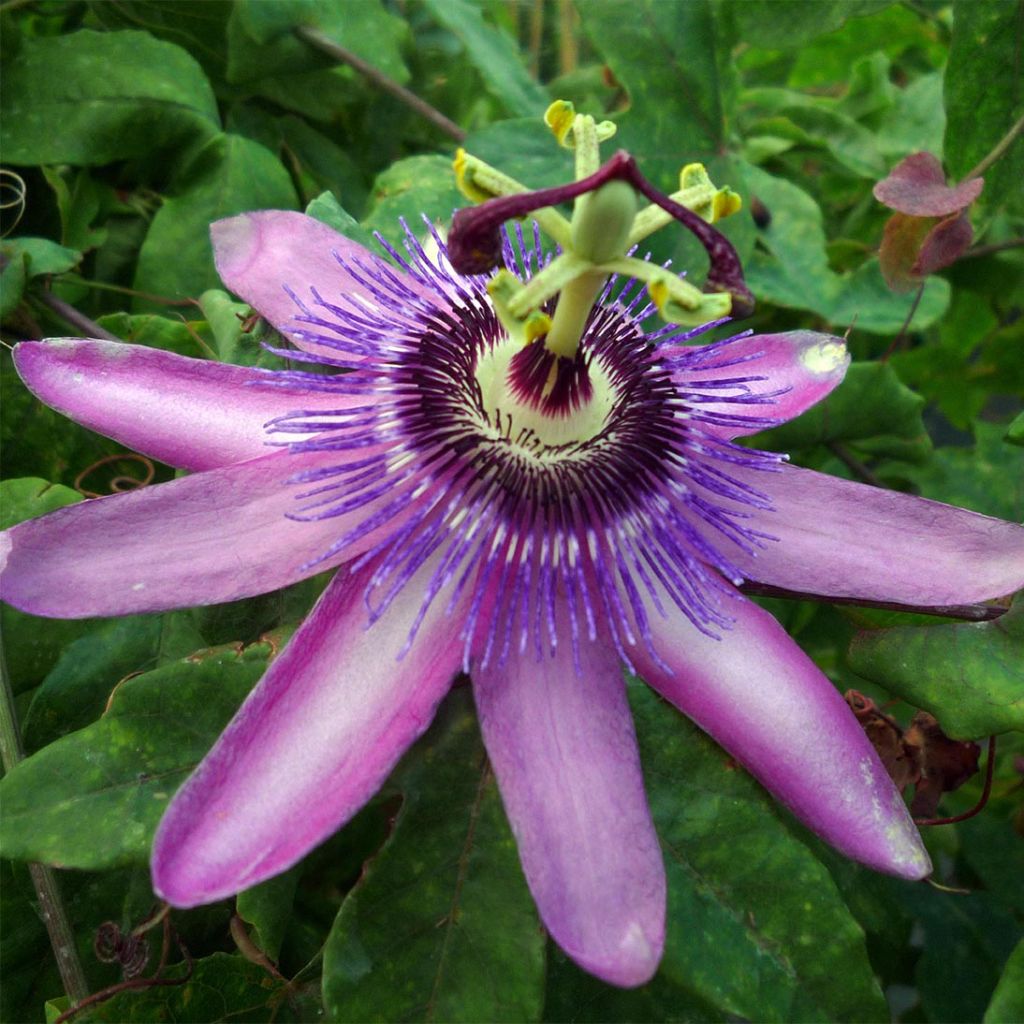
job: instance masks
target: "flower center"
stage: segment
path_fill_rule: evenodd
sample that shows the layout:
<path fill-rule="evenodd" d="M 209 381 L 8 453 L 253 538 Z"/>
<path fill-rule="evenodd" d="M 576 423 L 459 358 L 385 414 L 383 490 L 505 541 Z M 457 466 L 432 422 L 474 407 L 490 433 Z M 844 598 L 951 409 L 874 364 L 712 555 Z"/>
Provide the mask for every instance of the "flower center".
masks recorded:
<path fill-rule="evenodd" d="M 501 342 L 480 353 L 474 375 L 480 390 L 483 413 L 493 433 L 531 451 L 539 447 L 558 448 L 591 440 L 604 428 L 616 400 L 616 392 L 601 360 L 593 358 L 582 350 L 571 358 L 553 356 L 539 339 L 524 347 L 511 340 Z"/>

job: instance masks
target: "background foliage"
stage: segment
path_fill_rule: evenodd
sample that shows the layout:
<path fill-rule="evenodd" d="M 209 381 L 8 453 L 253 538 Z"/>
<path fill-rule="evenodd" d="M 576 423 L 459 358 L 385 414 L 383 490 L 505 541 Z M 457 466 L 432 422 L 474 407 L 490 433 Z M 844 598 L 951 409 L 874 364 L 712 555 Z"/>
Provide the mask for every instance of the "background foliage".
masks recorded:
<path fill-rule="evenodd" d="M 453 136 L 293 31 L 312 28 L 431 104 L 467 134 L 468 149 L 536 187 L 566 179 L 570 170 L 537 119 L 552 97 L 613 120 L 647 175 L 669 191 L 681 165 L 697 159 L 746 198 L 743 212 L 725 223 L 759 302 L 753 328 L 848 330 L 855 365 L 830 401 L 756 443 L 789 450 L 800 464 L 1024 520 L 1020 401 L 1024 388 L 1024 144 L 1019 137 L 984 171 L 985 189 L 969 210 L 974 247 L 909 293 L 889 290 L 877 254 L 889 211 L 873 198 L 871 187 L 911 152 L 935 153 L 953 184 L 971 174 L 1021 117 L 1024 8 L 1018 1 L 722 0 L 257 0 L 58 2 L 1 4 L 3 62 L 4 228 L 2 309 L 5 341 L 89 332 L 89 319 L 124 341 L 241 363 L 270 361 L 214 274 L 206 227 L 215 218 L 259 207 L 305 208 L 355 237 L 397 231 L 397 217 L 446 219 L 460 200 L 449 173 Z M 964 893 L 899 882 L 846 863 L 799 827 L 705 737 L 638 683 L 631 686 L 650 798 L 665 852 L 670 892 L 668 948 L 659 975 L 642 990 L 619 992 L 582 973 L 546 942 L 523 879 L 465 689 L 458 687 L 377 800 L 293 871 L 222 904 L 174 915 L 167 985 L 131 988 L 81 1014 L 79 1020 L 331 1020 L 1004 1021 L 1024 1019 L 1024 813 L 1024 628 L 1019 608 L 990 626 L 943 623 L 897 614 L 772 601 L 772 609 L 837 684 L 888 701 L 901 723 L 924 707 L 960 740 L 1000 733 L 992 798 L 981 816 L 927 831 L 938 879 Z M 235 605 L 110 621 L 42 622 L 4 606 L 5 649 L 29 756 L 4 787 L 2 1020 L 52 1020 L 66 1004 L 24 862 L 55 863 L 91 989 L 119 983 L 122 964 L 98 960 L 93 940 L 104 921 L 126 933 L 153 911 L 146 851 L 163 808 L 317 595 L 318 581 Z M 130 461 L 98 462 L 122 450 L 42 408 L 21 385 L 3 355 L 3 526 L 120 485 L 144 468 Z M 700 252 L 669 231 L 655 252 L 700 270 Z M 967 810 L 982 789 L 979 777 L 942 801 L 940 814 Z M 144 933 L 154 970 L 161 926 Z"/>

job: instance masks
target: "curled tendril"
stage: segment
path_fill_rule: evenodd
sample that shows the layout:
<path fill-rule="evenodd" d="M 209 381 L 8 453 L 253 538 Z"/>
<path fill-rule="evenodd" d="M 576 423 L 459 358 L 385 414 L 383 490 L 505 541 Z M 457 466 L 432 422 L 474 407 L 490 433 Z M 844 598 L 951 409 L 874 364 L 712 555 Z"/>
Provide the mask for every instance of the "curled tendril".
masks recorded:
<path fill-rule="evenodd" d="M 0 211 L 16 210 L 13 221 L 4 230 L 1 237 L 5 237 L 14 231 L 24 214 L 27 204 L 27 185 L 23 178 L 18 174 L 5 168 L 0 168 Z"/>
<path fill-rule="evenodd" d="M 121 493 L 150 485 L 155 477 L 155 467 L 152 461 L 144 456 L 134 453 L 124 453 L 106 456 L 89 465 L 79 473 L 74 482 L 74 489 L 88 498 L 96 498 L 112 493 Z M 124 462 L 138 463 L 143 467 L 144 473 L 142 479 L 122 473 L 113 476 L 108 482 L 106 491 L 97 491 L 86 488 L 83 483 L 91 474 L 105 466 Z"/>

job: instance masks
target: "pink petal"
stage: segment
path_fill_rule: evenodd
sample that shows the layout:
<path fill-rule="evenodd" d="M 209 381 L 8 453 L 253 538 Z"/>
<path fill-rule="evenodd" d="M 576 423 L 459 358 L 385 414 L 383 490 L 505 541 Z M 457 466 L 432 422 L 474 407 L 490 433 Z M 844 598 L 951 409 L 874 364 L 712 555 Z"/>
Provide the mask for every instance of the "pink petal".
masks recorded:
<path fill-rule="evenodd" d="M 779 539 L 767 542 L 754 558 L 729 548 L 728 553 L 748 578 L 778 587 L 825 596 L 920 605 L 941 606 L 980 601 L 1006 595 L 1024 587 L 1024 527 L 926 499 L 855 483 L 787 465 L 778 473 L 746 471 L 748 483 L 769 495 L 776 511 L 758 513 L 757 528 Z"/>
<path fill-rule="evenodd" d="M 4 600 L 31 614 L 60 618 L 120 615 L 223 602 L 268 592 L 320 572 L 367 549 L 395 524 L 386 525 L 321 564 L 306 564 L 324 555 L 335 541 L 371 513 L 364 509 L 317 521 L 301 522 L 285 517 L 302 507 L 295 497 L 308 487 L 286 483 L 294 473 L 342 461 L 337 452 L 294 455 L 282 451 L 260 458 L 122 494 L 79 503 L 26 522 L 0 534 L 0 578 Z"/>
<path fill-rule="evenodd" d="M 925 217 L 946 216 L 966 208 L 980 195 L 985 181 L 980 178 L 972 178 L 954 187 L 947 186 L 943 168 L 937 158 L 928 152 L 919 152 L 909 156 L 894 168 L 887 177 L 874 186 L 873 193 L 877 200 L 890 208 L 906 214 Z"/>
<path fill-rule="evenodd" d="M 668 675 L 644 649 L 634 653 L 638 670 L 645 680 L 707 732 L 812 830 L 843 853 L 877 870 L 914 880 L 926 876 L 932 867 L 909 813 L 869 741 L 837 690 L 768 613 L 740 597 L 725 608 L 737 621 L 718 641 L 697 632 L 674 607 L 667 618 L 651 617 L 655 648 L 673 672 Z"/>
<path fill-rule="evenodd" d="M 695 413 L 716 418 L 725 417 L 726 423 L 701 423 L 704 429 L 727 438 L 755 432 L 764 428 L 763 424 L 745 426 L 728 423 L 735 416 L 768 417 L 780 423 L 792 419 L 827 396 L 843 379 L 850 361 L 843 339 L 811 331 L 794 331 L 780 334 L 755 335 L 719 348 L 708 347 L 706 360 L 679 370 L 675 375 L 676 384 L 686 393 L 688 384 L 739 378 L 760 377 L 745 384 L 706 392 L 711 395 L 765 397 L 761 402 L 700 401 L 691 403 Z"/>
<path fill-rule="evenodd" d="M 299 348 L 330 356 L 338 353 L 297 336 L 295 318 L 302 312 L 286 289 L 290 290 L 313 310 L 317 306 L 314 290 L 326 301 L 337 304 L 343 295 L 376 306 L 376 301 L 371 292 L 340 265 L 337 256 L 347 260 L 367 259 L 369 255 L 363 247 L 339 234 L 315 219 L 291 211 L 259 211 L 216 221 L 211 230 L 216 265 L 221 278 L 229 288 L 251 305 Z M 415 291 L 422 291 L 421 286 L 397 269 L 395 274 Z"/>
<path fill-rule="evenodd" d="M 586 644 L 581 651 L 582 675 L 575 673 L 569 637 L 564 637 L 553 657 L 515 654 L 500 669 L 491 666 L 474 674 L 474 689 L 484 738 L 515 835 L 526 876 L 544 922 L 556 942 L 586 970 L 616 985 L 633 986 L 647 982 L 657 969 L 664 943 L 665 885 L 663 861 L 646 802 L 635 736 L 617 656 L 603 643 Z"/>
<path fill-rule="evenodd" d="M 397 659 L 424 593 L 410 583 L 378 622 L 368 629 L 364 593 L 371 569 L 354 575 L 339 574 L 282 654 L 278 657 L 202 763 L 172 800 L 155 837 L 152 865 L 155 892 L 176 906 L 188 907 L 221 899 L 285 870 L 350 818 L 377 790 L 404 751 L 426 729 L 461 664 L 462 648 L 458 627 L 443 613 L 445 602 L 434 602 L 409 656 Z"/>
<path fill-rule="evenodd" d="M 350 396 L 270 387 L 256 370 L 204 360 L 193 359 L 146 347 L 107 341 L 66 338 L 18 344 L 13 351 L 16 367 L 28 387 L 42 401 L 85 426 L 170 465 L 191 470 L 204 470 L 270 453 L 269 442 L 286 436 L 265 432 L 265 422 L 295 410 L 327 410 L 344 408 L 355 404 Z"/>

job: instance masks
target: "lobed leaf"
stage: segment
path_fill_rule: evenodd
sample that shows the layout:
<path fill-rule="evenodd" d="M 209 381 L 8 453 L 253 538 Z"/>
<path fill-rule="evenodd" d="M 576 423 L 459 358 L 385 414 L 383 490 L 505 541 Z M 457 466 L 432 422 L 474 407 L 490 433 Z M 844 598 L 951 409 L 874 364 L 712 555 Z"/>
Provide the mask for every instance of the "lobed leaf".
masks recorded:
<path fill-rule="evenodd" d="M 1 142 L 6 162 L 22 165 L 64 163 L 93 166 L 173 148 L 214 135 L 219 130 L 219 118 L 213 92 L 199 65 L 186 51 L 143 32 L 129 31 L 102 33 L 84 30 L 63 36 L 27 38 L 5 70 Z"/>
<path fill-rule="evenodd" d="M 391 835 L 344 901 L 324 951 L 324 1003 L 331 1020 L 428 1021 L 528 1021 L 540 1018 L 544 977 L 544 943 L 536 912 L 520 868 L 514 842 L 478 732 L 468 693 L 464 689 L 449 697 L 430 732 L 400 766 L 389 784 L 403 795 Z"/>

